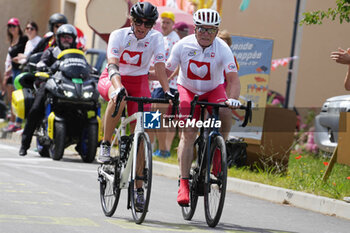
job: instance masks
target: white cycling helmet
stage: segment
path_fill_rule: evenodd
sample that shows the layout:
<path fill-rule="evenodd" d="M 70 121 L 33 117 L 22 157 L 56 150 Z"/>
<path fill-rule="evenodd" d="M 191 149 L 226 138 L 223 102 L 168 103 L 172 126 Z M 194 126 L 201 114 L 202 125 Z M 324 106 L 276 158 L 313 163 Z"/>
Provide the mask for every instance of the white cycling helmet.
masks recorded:
<path fill-rule="evenodd" d="M 194 13 L 193 18 L 194 24 L 197 26 L 205 25 L 206 26 L 212 26 L 219 27 L 221 20 L 219 13 L 217 11 L 210 9 L 199 9 Z"/>

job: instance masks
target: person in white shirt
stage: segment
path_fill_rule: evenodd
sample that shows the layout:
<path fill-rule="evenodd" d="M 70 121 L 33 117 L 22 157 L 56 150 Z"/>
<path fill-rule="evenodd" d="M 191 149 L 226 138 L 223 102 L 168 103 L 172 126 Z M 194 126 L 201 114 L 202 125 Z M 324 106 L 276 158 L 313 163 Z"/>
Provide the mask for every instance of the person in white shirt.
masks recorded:
<path fill-rule="evenodd" d="M 110 156 L 111 142 L 114 129 L 119 121 L 123 109 L 126 101 L 122 101 L 116 118 L 111 116 L 114 111 L 118 94 L 122 89 L 126 89 L 127 95 L 137 97 L 151 97 L 148 82 L 149 77 L 148 73 L 150 68 L 152 56 L 154 59 L 154 67 L 156 76 L 166 94 L 172 96 L 169 89 L 165 69 L 165 55 L 163 38 L 161 33 L 152 29 L 158 17 L 158 13 L 157 8 L 148 2 L 138 2 L 131 7 L 130 13 L 132 26 L 113 31 L 110 35 L 107 50 L 107 55 L 108 63 L 107 68 L 101 75 L 98 84 L 98 89 L 102 97 L 109 102 L 105 114 L 104 131 L 104 135 L 98 159 L 99 163 L 105 163 L 111 160 Z M 142 187 L 143 183 L 140 179 L 135 184 L 137 195 L 135 206 L 138 211 L 142 211 L 144 207 L 144 191 Z M 138 105 L 134 102 L 126 102 L 129 117 L 138 110 Z M 138 169 L 141 163 L 136 162 L 136 175 L 141 176 L 144 174 L 137 174 L 144 169 Z M 144 105 L 144 111 L 150 111 L 150 105 Z M 135 127 L 135 123 L 130 124 L 130 131 L 133 132 Z"/>
<path fill-rule="evenodd" d="M 180 100 L 180 120 L 185 120 L 190 113 L 190 103 L 193 99 L 194 95 L 198 95 L 200 100 L 217 103 L 224 103 L 231 108 L 236 108 L 241 105 L 239 100 L 240 88 L 240 82 L 238 77 L 237 68 L 232 52 L 226 43 L 221 39 L 217 37 L 218 30 L 221 20 L 218 12 L 210 9 L 199 9 L 193 16 L 195 26 L 195 34 L 187 36 L 174 45 L 172 52 L 166 63 L 168 75 L 172 72 L 180 65 L 179 75 L 177 81 Z M 186 207 L 189 203 L 189 178 L 191 165 L 193 158 L 193 146 L 198 132 L 198 128 L 183 128 L 181 133 L 180 142 L 178 148 L 178 157 L 181 177 L 177 200 L 178 204 Z M 226 139 L 232 123 L 231 110 L 227 108 L 221 108 L 219 113 L 221 122 L 221 132 Z M 193 118 L 199 120 L 199 105 L 195 110 Z M 224 70 L 226 74 L 227 87 L 225 92 L 224 83 L 225 79 L 224 74 Z"/>
<path fill-rule="evenodd" d="M 176 42 L 178 42 L 180 39 L 177 33 L 173 30 L 173 26 L 175 22 L 175 17 L 174 12 L 166 11 L 161 14 L 161 28 L 163 36 L 165 49 L 165 56 L 167 60 L 170 55 L 171 51 Z M 158 149 L 153 154 L 153 156 L 162 157 L 170 157 L 170 152 L 171 146 L 177 129 L 168 128 L 161 131 L 154 131 L 158 141 Z M 164 92 L 159 82 L 160 81 L 153 81 L 152 86 L 152 98 L 164 98 Z M 171 114 L 171 106 L 168 104 L 152 104 L 152 109 L 155 111 L 159 109 L 163 116 Z M 177 79 L 177 75 L 173 74 L 168 80 L 171 93 L 174 94 L 177 89 L 177 85 L 176 83 Z"/>
<path fill-rule="evenodd" d="M 154 57 L 154 65 L 156 77 L 160 82 L 165 93 L 171 94 L 169 88 L 165 71 L 165 54 L 163 38 L 161 33 L 152 29 L 158 17 L 158 12 L 156 7 L 147 2 L 138 2 L 131 7 L 130 13 L 132 26 L 113 31 L 110 35 L 107 50 L 108 65 L 100 77 L 98 84 L 98 89 L 100 94 L 108 103 L 105 115 L 104 124 L 104 135 L 98 160 L 99 162 L 104 163 L 110 161 L 110 144 L 114 130 L 120 118 L 120 117 L 125 104 L 123 100 L 117 117 L 113 118 L 111 116 L 115 108 L 117 96 L 121 89 L 124 88 L 129 96 L 142 97 L 151 97 L 148 82 L 149 77 L 148 74 L 151 64 L 152 57 Z M 131 115 L 137 111 L 137 103 L 133 102 L 127 102 L 128 115 Z M 145 111 L 150 111 L 150 105 L 146 104 L 144 108 Z M 132 132 L 136 124 L 131 124 L 131 130 Z"/>
<path fill-rule="evenodd" d="M 26 42 L 24 53 L 22 53 L 18 54 L 17 58 L 16 58 L 20 64 L 21 64 L 25 63 L 28 56 L 33 50 L 37 45 L 40 42 L 41 38 L 42 37 L 38 36 L 38 25 L 33 21 L 31 21 L 27 23 L 25 29 L 25 34 L 27 35 L 28 39 L 27 44 Z"/>

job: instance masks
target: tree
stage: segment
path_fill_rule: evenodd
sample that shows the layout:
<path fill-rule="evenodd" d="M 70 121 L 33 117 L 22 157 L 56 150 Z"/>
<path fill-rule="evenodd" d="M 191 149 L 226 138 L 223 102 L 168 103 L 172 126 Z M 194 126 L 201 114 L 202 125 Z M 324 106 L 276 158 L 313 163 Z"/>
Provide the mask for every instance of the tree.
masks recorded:
<path fill-rule="evenodd" d="M 336 0 L 336 5 L 338 5 L 334 8 L 330 8 L 326 11 L 319 10 L 317 11 L 307 12 L 303 13 L 304 18 L 300 21 L 301 26 L 303 24 L 309 25 L 314 24 L 322 24 L 323 19 L 331 19 L 333 22 L 338 16 L 340 24 L 342 24 L 345 19 L 346 22 L 350 22 L 350 16 L 349 18 L 350 10 L 350 0 Z"/>

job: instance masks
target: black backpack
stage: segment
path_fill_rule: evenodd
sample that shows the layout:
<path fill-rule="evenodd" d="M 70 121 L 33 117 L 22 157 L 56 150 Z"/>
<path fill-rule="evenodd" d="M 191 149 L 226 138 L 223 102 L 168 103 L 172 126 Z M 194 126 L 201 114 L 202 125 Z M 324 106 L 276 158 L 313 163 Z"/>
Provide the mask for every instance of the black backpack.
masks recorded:
<path fill-rule="evenodd" d="M 247 153 L 246 149 L 248 145 L 246 144 L 248 143 L 244 142 L 242 138 L 232 138 L 228 140 L 226 140 L 227 164 L 230 169 L 233 166 L 240 167 L 245 166 L 247 161 Z"/>

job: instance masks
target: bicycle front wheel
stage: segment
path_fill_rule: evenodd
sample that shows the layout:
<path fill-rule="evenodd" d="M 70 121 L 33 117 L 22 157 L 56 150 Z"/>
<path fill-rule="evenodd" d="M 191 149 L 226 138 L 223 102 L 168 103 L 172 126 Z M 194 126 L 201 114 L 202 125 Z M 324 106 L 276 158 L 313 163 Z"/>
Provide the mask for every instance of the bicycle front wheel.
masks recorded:
<path fill-rule="evenodd" d="M 219 221 L 221 216 L 224 204 L 225 196 L 226 192 L 227 176 L 227 167 L 226 152 L 226 148 L 224 140 L 222 136 L 216 136 L 213 140 L 211 145 L 210 152 L 210 163 L 207 167 L 211 170 L 206 175 L 204 195 L 205 215 L 208 226 L 215 227 Z"/>
<path fill-rule="evenodd" d="M 134 221 L 138 224 L 142 223 L 148 211 L 148 207 L 150 199 L 152 179 L 152 155 L 151 144 L 146 134 L 142 133 L 138 135 L 137 154 L 136 166 L 136 178 L 131 180 L 129 189 L 130 193 L 131 208 Z"/>
<path fill-rule="evenodd" d="M 121 190 L 119 186 L 120 171 L 118 168 L 118 163 L 113 163 L 115 164 L 107 165 L 102 165 L 99 169 L 100 194 L 100 199 L 102 207 L 104 213 L 107 217 L 111 217 L 114 213 L 117 207 L 120 195 L 120 190 Z"/>

